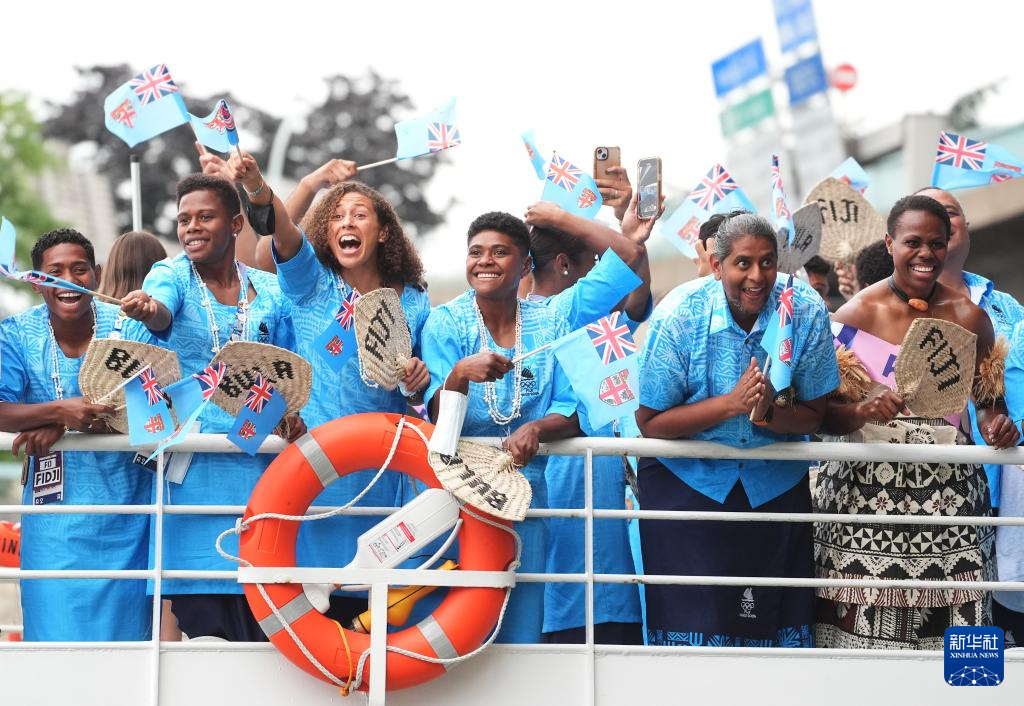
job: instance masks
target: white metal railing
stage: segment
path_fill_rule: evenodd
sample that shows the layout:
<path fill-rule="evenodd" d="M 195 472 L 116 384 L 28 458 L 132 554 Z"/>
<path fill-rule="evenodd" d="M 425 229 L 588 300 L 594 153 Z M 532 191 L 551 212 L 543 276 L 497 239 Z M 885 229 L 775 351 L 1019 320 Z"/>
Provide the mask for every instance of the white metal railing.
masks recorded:
<path fill-rule="evenodd" d="M 624 519 L 811 522 L 1024 526 L 1024 518 L 988 517 L 879 516 L 868 514 L 765 513 L 617 510 L 593 508 L 592 459 L 595 454 L 696 458 L 859 461 L 883 459 L 900 462 L 926 462 L 1024 464 L 1024 448 L 995 450 L 988 447 L 787 442 L 751 449 L 739 449 L 709 442 L 594 437 L 574 439 L 541 445 L 540 454 L 584 456 L 585 460 L 585 507 L 565 510 L 531 509 L 527 516 L 584 518 L 585 572 L 568 574 L 516 573 L 516 582 L 585 583 L 586 642 L 576 648 L 588 655 L 585 703 L 595 703 L 594 682 L 593 585 L 599 583 L 808 587 L 896 587 L 936 589 L 936 581 L 610 574 L 593 573 L 593 520 L 598 519 Z M 269 568 L 250 568 L 233 571 L 162 570 L 162 520 L 164 515 L 217 514 L 241 516 L 244 506 L 163 505 L 164 456 L 158 456 L 156 501 L 151 505 L 0 505 L 0 514 L 154 514 L 155 568 L 143 570 L 42 570 L 0 569 L 0 581 L 87 578 L 154 580 L 153 631 L 149 642 L 75 643 L 0 643 L 0 650 L 63 650 L 78 647 L 130 650 L 152 650 L 152 704 L 159 704 L 161 652 L 184 650 L 253 650 L 252 643 L 163 643 L 159 642 L 161 579 L 213 579 L 268 583 L 281 582 L 280 571 Z M 427 570 L 400 570 L 372 576 L 371 608 L 385 607 L 387 586 L 396 584 L 477 585 L 485 577 L 469 577 L 470 572 L 443 572 Z M 367 582 L 368 572 L 317 568 L 288 568 L 288 582 L 320 583 Z M 70 433 L 53 448 L 63 450 L 128 451 L 125 435 L 89 435 Z M 212 453 L 238 453 L 238 449 L 222 435 L 190 434 L 173 450 Z M 941 582 L 941 588 L 1024 591 L 1024 582 L 947 582 Z M 684 648 L 688 654 L 730 653 L 783 655 L 791 651 L 783 648 Z M 369 704 L 384 704 L 384 670 L 377 669 L 371 677 Z M 363 507 L 346 509 L 345 515 L 387 515 L 395 508 Z M 260 448 L 260 453 L 278 453 L 288 445 L 281 438 L 269 437 Z M 873 650 L 827 650 L 828 654 L 854 656 L 878 652 Z M 9 448 L 15 434 L 0 433 L 0 448 Z M 680 648 L 623 648 L 624 652 L 676 650 Z M 383 640 L 377 639 L 370 656 L 377 655 Z M 499 439 L 483 438 L 473 440 L 497 445 Z M 333 508 L 313 506 L 310 513 Z M 1007 660 L 1018 661 L 1016 655 L 1007 655 Z M 808 649 L 792 650 L 806 655 Z M 257 649 L 272 650 L 271 644 Z"/>

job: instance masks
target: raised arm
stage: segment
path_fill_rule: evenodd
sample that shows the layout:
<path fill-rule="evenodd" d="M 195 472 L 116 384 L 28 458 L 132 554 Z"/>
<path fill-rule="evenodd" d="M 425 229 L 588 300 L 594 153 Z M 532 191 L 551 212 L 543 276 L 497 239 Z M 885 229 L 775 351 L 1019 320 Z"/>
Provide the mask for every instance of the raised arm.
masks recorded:
<path fill-rule="evenodd" d="M 286 201 L 286 206 L 289 216 L 294 223 L 300 223 L 311 205 L 317 193 L 324 188 L 329 188 L 339 183 L 352 179 L 357 172 L 358 168 L 355 162 L 339 159 L 332 159 L 300 180 L 295 189 Z"/>
<path fill-rule="evenodd" d="M 281 261 L 288 261 L 298 252 L 302 242 L 302 235 L 297 226 L 293 223 L 283 202 L 266 182 L 255 159 L 248 152 L 242 152 L 240 157 L 238 153 L 233 153 L 228 161 L 226 170 L 230 179 L 242 185 L 249 203 L 253 207 L 258 208 L 271 206 L 272 233 L 274 245 Z"/>
<path fill-rule="evenodd" d="M 584 242 L 588 249 L 601 254 L 610 248 L 628 265 L 635 270 L 646 254 L 643 247 L 611 228 L 601 223 L 568 213 L 553 203 L 541 201 L 528 207 L 526 215 L 527 224 L 550 228 L 563 232 Z"/>

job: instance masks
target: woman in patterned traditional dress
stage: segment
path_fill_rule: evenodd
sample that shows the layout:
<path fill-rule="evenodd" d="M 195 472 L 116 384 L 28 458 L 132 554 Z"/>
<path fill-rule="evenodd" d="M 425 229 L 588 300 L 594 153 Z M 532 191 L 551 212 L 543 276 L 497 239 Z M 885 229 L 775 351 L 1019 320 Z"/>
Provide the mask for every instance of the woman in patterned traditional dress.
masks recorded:
<path fill-rule="evenodd" d="M 836 337 L 856 358 L 841 353 L 844 371 L 857 368 L 878 384 L 870 394 L 846 385 L 828 405 L 823 431 L 853 440 L 905 443 L 955 443 L 960 436 L 958 419 L 924 419 L 904 415 L 904 401 L 893 389 L 892 365 L 876 365 L 868 350 L 888 352 L 878 360 L 893 360 L 911 324 L 919 318 L 936 318 L 954 322 L 976 335 L 978 369 L 985 369 L 994 341 L 992 325 L 985 313 L 960 293 L 939 282 L 951 230 L 950 216 L 942 205 L 929 197 L 917 195 L 900 199 L 889 214 L 885 241 L 896 266 L 892 276 L 861 291 L 833 315 Z M 821 523 L 815 525 L 815 554 L 819 578 L 895 578 L 947 580 L 989 580 L 994 574 L 992 527 Z M 894 589 L 818 588 L 816 632 L 819 646 L 904 649 L 941 649 L 945 629 L 952 625 L 991 625 L 991 598 L 983 591 Z M 868 462 L 831 462 L 823 466 L 816 484 L 815 509 L 823 513 L 852 513 L 985 516 L 991 513 L 987 482 L 980 465 Z M 1005 406 L 989 391 L 1001 384 L 1001 379 L 975 385 L 975 401 L 979 410 L 979 427 L 990 445 L 1000 448 L 1015 444 L 1020 435 L 1005 415 Z"/>

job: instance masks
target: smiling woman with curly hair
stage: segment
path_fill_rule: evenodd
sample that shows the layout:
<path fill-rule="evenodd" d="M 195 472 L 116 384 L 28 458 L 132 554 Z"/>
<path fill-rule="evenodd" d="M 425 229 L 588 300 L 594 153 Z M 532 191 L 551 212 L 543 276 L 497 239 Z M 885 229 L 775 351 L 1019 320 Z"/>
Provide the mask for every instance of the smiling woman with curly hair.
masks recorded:
<path fill-rule="evenodd" d="M 336 209 L 347 195 L 358 194 L 369 200 L 376 214 L 382 236 L 376 249 L 376 264 L 382 280 L 390 285 L 401 283 L 409 284 L 421 291 L 426 288 L 423 278 L 423 266 L 413 244 L 405 234 L 397 214 L 389 202 L 376 190 L 360 182 L 346 181 L 332 187 L 303 218 L 301 226 L 310 242 L 319 261 L 336 274 L 344 276 L 343 268 L 332 249 L 332 244 L 336 237 L 335 225 L 340 219 Z"/>
<path fill-rule="evenodd" d="M 419 358 L 420 335 L 430 310 L 421 261 L 392 206 L 374 189 L 349 179 L 355 174 L 355 163 L 332 160 L 302 180 L 286 206 L 266 184 L 253 157 L 233 155 L 227 165 L 233 179 L 242 184 L 253 210 L 251 216 L 258 232 L 273 233 L 273 256 L 282 293 L 290 299 L 298 352 L 313 365 L 313 383 L 308 403 L 301 412 L 310 429 L 342 416 L 368 412 L 405 413 L 408 399 L 415 401 L 430 380 L 426 367 Z M 346 312 L 360 295 L 384 288 L 393 289 L 399 296 L 414 348 L 399 389 L 388 391 L 364 377 L 354 334 L 345 334 Z M 377 518 L 349 516 L 310 523 L 303 528 L 298 560 L 305 566 L 342 566 L 352 559 L 358 536 L 375 524 Z M 374 471 L 352 474 L 333 482 L 319 497 L 317 503 L 342 505 L 366 486 Z M 399 492 L 399 474 L 384 474 L 363 498 L 364 503 L 375 506 L 394 506 Z M 344 623 L 367 608 L 364 599 L 333 597 L 331 617 Z M 307 587 L 307 593 L 319 607 L 327 608 L 328 587 Z M 315 194 L 329 186 L 322 198 L 310 209 Z"/>

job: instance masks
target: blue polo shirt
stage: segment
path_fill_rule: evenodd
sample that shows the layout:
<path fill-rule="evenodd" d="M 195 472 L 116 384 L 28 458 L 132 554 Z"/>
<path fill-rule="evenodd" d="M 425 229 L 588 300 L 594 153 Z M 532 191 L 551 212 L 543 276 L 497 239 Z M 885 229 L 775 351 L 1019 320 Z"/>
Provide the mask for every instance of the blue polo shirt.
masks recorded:
<path fill-rule="evenodd" d="M 749 334 L 733 320 L 721 282 L 710 276 L 677 286 L 655 309 L 641 356 L 641 405 L 660 411 L 732 392 L 753 356 L 762 368 L 767 354 L 760 346 L 762 335 L 779 301 L 786 280 L 780 275 L 763 310 Z M 780 461 L 662 458 L 658 459 L 689 486 L 721 503 L 739 481 L 754 508 L 793 488 L 807 473 L 806 461 Z M 839 378 L 827 311 L 819 294 L 805 282 L 794 280 L 793 385 L 800 400 L 820 398 L 838 388 Z M 739 448 L 752 448 L 780 441 L 808 440 L 806 436 L 777 434 L 751 423 L 746 415 L 738 415 L 691 437 Z"/>

